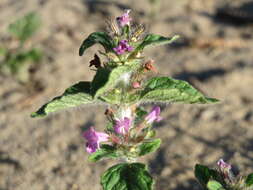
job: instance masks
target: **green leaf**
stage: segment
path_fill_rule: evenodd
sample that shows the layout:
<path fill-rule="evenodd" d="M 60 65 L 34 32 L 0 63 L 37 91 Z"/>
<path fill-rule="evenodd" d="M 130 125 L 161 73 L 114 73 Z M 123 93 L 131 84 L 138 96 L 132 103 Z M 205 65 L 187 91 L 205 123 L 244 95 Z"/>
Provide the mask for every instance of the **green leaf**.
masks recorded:
<path fill-rule="evenodd" d="M 248 187 L 253 185 L 253 173 L 252 173 L 248 175 L 245 181 L 246 186 Z"/>
<path fill-rule="evenodd" d="M 214 180 L 210 180 L 207 184 L 207 186 L 208 190 L 225 190 L 222 185 L 218 182 Z"/>
<path fill-rule="evenodd" d="M 200 103 L 204 104 L 209 103 L 214 103 L 218 102 L 218 100 L 213 98 L 210 98 L 206 97 L 196 89 L 189 84 L 188 82 L 174 79 L 167 77 L 155 77 L 151 79 L 145 84 L 145 88 L 142 94 L 141 101 L 144 102 L 166 102 L 170 103 L 174 102 L 187 103 L 193 104 L 194 103 Z"/>
<path fill-rule="evenodd" d="M 100 160 L 104 158 L 117 158 L 118 156 L 117 151 L 116 153 L 117 149 L 114 147 L 106 144 L 102 144 L 104 145 L 101 145 L 100 149 L 99 149 L 94 153 L 90 155 L 88 159 L 89 159 L 89 161 L 95 162 Z"/>
<path fill-rule="evenodd" d="M 136 113 L 135 122 L 137 123 L 142 121 L 144 117 L 145 116 L 149 113 L 143 109 L 144 108 L 138 107 L 136 110 L 135 115 Z"/>
<path fill-rule="evenodd" d="M 218 181 L 222 184 L 225 185 L 226 184 L 224 180 L 222 175 L 215 169 L 209 169 L 209 171 L 210 175 L 213 180 Z"/>
<path fill-rule="evenodd" d="M 110 104 L 122 104 L 120 103 L 128 104 L 132 104 L 138 101 L 140 96 L 137 92 L 136 94 L 128 93 L 124 94 L 124 98 L 122 95 L 122 93 L 120 89 L 116 88 L 114 89 L 108 91 L 110 92 L 105 92 L 100 98 L 101 100 Z"/>
<path fill-rule="evenodd" d="M 149 153 L 155 152 L 160 146 L 161 144 L 161 140 L 159 139 L 154 139 L 154 140 L 147 142 L 142 143 L 139 147 L 138 145 L 139 153 L 138 155 L 141 156 L 145 155 Z"/>
<path fill-rule="evenodd" d="M 39 16 L 34 12 L 32 12 L 19 19 L 13 23 L 9 25 L 8 29 L 10 33 L 14 35 L 16 37 L 23 42 L 32 36 L 39 28 L 41 24 L 41 22 Z"/>
<path fill-rule="evenodd" d="M 62 95 L 55 98 L 46 104 L 41 107 L 38 111 L 31 114 L 32 117 L 42 117 L 48 115 L 49 113 L 61 110 L 67 108 L 79 106 L 84 104 L 88 104 L 95 103 L 95 102 L 90 94 L 90 82 L 80 82 L 68 88 Z"/>
<path fill-rule="evenodd" d="M 111 90 L 109 92 L 105 92 L 105 94 L 100 97 L 101 100 L 107 103 L 112 104 L 118 104 L 123 103 L 122 98 L 122 92 L 118 89 L 115 89 Z"/>
<path fill-rule="evenodd" d="M 107 51 L 112 49 L 113 47 L 114 46 L 110 36 L 107 33 L 103 32 L 95 32 L 91 34 L 83 41 L 81 46 L 79 50 L 79 56 L 82 56 L 85 50 L 89 48 L 97 43 L 101 44 Z"/>
<path fill-rule="evenodd" d="M 140 163 L 130 163 L 132 164 L 125 163 L 121 163 L 123 164 L 118 164 L 110 168 L 102 175 L 101 180 L 101 184 L 103 188 L 103 190 L 152 190 L 154 182 L 145 165 Z"/>
<path fill-rule="evenodd" d="M 132 74 L 136 69 L 136 63 L 133 63 L 133 65 L 127 65 L 119 66 L 111 70 L 104 68 L 99 68 L 92 82 L 91 87 L 92 93 L 96 99 L 97 98 L 99 97 L 103 100 L 107 102 L 113 103 L 117 102 L 118 104 L 122 99 L 121 94 L 121 89 L 126 87 L 125 86 L 130 86 L 130 78 Z M 118 84 L 121 88 L 115 88 Z M 110 94 L 110 90 L 111 92 L 112 90 L 116 90 L 115 91 Z M 125 98 L 123 99 L 127 99 L 129 98 Z"/>
<path fill-rule="evenodd" d="M 179 38 L 179 36 L 177 35 L 171 38 L 165 37 L 159 35 L 153 34 L 148 34 L 144 39 L 142 43 L 136 47 L 135 51 L 141 51 L 146 47 L 153 45 L 153 46 L 158 45 L 162 45 L 169 44 L 173 42 Z"/>
<path fill-rule="evenodd" d="M 110 71 L 111 72 L 108 68 L 98 68 L 98 69 L 91 83 L 91 92 L 94 97 L 96 93 L 101 87 L 105 86 L 107 82 L 110 75 Z"/>
<path fill-rule="evenodd" d="M 194 174 L 195 172 L 195 176 L 198 180 L 201 185 L 203 185 L 204 188 L 210 179 L 211 177 L 211 176 L 209 168 L 207 166 L 196 164 Z"/>

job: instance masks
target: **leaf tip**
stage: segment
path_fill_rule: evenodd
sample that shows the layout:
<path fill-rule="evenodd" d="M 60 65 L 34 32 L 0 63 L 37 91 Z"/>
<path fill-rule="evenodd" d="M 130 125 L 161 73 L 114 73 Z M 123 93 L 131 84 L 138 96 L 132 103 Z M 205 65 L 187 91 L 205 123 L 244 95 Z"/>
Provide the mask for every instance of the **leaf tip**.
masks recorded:
<path fill-rule="evenodd" d="M 82 56 L 83 55 L 83 51 L 81 46 L 79 49 L 79 56 Z"/>
<path fill-rule="evenodd" d="M 215 98 L 207 98 L 207 103 L 219 103 L 221 101 Z"/>
<path fill-rule="evenodd" d="M 34 112 L 30 114 L 30 117 L 33 118 L 37 117 L 39 115 L 35 112 Z"/>
<path fill-rule="evenodd" d="M 42 117 L 46 115 L 43 111 L 42 113 L 39 109 L 39 111 L 31 113 L 30 116 L 31 118 L 35 118 Z"/>

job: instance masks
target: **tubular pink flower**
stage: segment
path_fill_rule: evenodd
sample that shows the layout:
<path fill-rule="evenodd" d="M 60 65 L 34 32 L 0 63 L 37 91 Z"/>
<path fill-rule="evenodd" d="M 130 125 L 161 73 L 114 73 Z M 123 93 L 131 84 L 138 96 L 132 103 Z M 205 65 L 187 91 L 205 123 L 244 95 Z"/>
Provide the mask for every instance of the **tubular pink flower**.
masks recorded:
<path fill-rule="evenodd" d="M 105 133 L 101 132 L 96 132 L 94 129 L 94 127 L 90 127 L 88 130 L 83 133 L 83 137 L 87 140 L 86 146 L 86 150 L 88 153 L 92 153 L 96 151 L 96 150 L 100 148 L 99 142 L 103 142 L 107 141 L 109 137 L 110 136 Z"/>
<path fill-rule="evenodd" d="M 232 166 L 229 164 L 223 161 L 225 160 L 221 159 L 217 162 L 217 164 L 219 168 L 219 170 L 225 179 L 230 180 L 228 181 L 233 182 L 235 178 L 233 173 L 232 170 Z"/>
<path fill-rule="evenodd" d="M 225 160 L 221 159 L 217 162 L 217 164 L 221 170 L 229 170 L 233 167 L 231 165 L 223 161 Z"/>
<path fill-rule="evenodd" d="M 155 121 L 158 122 L 162 120 L 162 117 L 158 116 L 160 115 L 160 107 L 158 106 L 154 106 L 150 113 L 147 115 L 145 119 L 148 124 L 150 124 Z"/>
<path fill-rule="evenodd" d="M 118 46 L 112 49 L 119 55 L 126 53 L 124 52 L 129 52 L 133 51 L 133 47 L 128 44 L 127 40 L 122 40 L 120 41 Z"/>
<path fill-rule="evenodd" d="M 120 27 L 124 27 L 126 25 L 130 25 L 130 21 L 133 19 L 129 16 L 130 10 L 126 10 L 125 14 L 124 12 L 122 16 L 116 18 L 117 21 Z"/>
<path fill-rule="evenodd" d="M 120 120 L 116 120 L 116 124 L 114 125 L 114 129 L 117 134 L 126 135 L 124 134 L 128 133 L 129 129 L 131 125 L 131 119 L 127 118 L 128 117 L 124 117 L 124 119 Z"/>

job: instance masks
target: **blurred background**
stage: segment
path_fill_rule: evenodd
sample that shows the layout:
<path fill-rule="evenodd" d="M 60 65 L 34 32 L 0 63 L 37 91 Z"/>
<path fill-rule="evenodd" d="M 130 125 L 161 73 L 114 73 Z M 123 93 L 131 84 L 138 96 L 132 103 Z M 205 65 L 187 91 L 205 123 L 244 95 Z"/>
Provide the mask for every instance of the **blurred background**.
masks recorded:
<path fill-rule="evenodd" d="M 115 162 L 108 160 L 93 164 L 88 162 L 81 133 L 83 128 L 93 125 L 101 131 L 105 125 L 104 107 L 95 106 L 85 107 L 60 112 L 41 119 L 31 119 L 29 115 L 43 104 L 64 91 L 68 87 L 81 80 L 91 80 L 95 73 L 87 66 L 100 46 L 90 48 L 83 57 L 78 57 L 78 50 L 82 40 L 92 32 L 106 30 L 106 20 L 121 15 L 125 9 L 132 9 L 132 17 L 139 23 L 143 23 L 148 31 L 166 36 L 180 35 L 181 39 L 172 45 L 151 48 L 145 52 L 146 57 L 154 59 L 160 75 L 186 80 L 208 96 L 220 99 L 221 103 L 214 105 L 182 105 L 172 104 L 162 107 L 164 120 L 156 125 L 158 136 L 162 138 L 163 143 L 159 151 L 142 159 L 142 161 L 149 164 L 151 173 L 156 178 L 156 190 L 199 190 L 200 186 L 194 179 L 193 165 L 199 163 L 215 167 L 217 159 L 223 158 L 245 174 L 253 170 L 253 55 L 253 1 L 239 0 L 135 0 L 0 0 L 0 190 L 100 190 L 99 175 Z"/>

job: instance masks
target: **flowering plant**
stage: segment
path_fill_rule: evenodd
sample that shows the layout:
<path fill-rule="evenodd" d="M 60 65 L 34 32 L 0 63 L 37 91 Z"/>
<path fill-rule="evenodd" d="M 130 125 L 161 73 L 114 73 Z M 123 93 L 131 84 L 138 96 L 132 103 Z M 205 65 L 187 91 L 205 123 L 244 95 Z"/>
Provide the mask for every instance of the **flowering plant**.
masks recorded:
<path fill-rule="evenodd" d="M 217 162 L 217 168 L 213 169 L 211 169 L 206 166 L 197 164 L 195 167 L 195 175 L 199 182 L 204 188 L 204 189 L 213 190 L 253 190 L 253 173 L 249 174 L 248 176 L 244 176 L 236 175 L 234 174 L 232 166 L 224 161 L 225 160 L 221 159 Z"/>
<path fill-rule="evenodd" d="M 146 34 L 142 25 L 132 27 L 130 13 L 128 9 L 124 14 L 109 23 L 109 32 L 95 32 L 89 35 L 83 42 L 79 50 L 79 55 L 82 56 L 86 49 L 98 43 L 104 47 L 104 51 L 99 51 L 100 55 L 105 57 L 107 61 L 102 63 L 99 56 L 95 54 L 94 59 L 90 61 L 90 67 L 95 67 L 96 73 L 91 82 L 83 81 L 76 84 L 68 88 L 62 95 L 55 98 L 41 107 L 38 111 L 33 113 L 31 117 L 38 117 L 45 116 L 52 112 L 58 111 L 65 108 L 73 107 L 85 104 L 100 104 L 108 106 L 105 112 L 108 121 L 106 126 L 104 132 L 97 132 L 94 127 L 90 127 L 83 135 L 87 142 L 86 149 L 89 154 L 89 160 L 95 162 L 105 158 L 119 159 L 122 163 L 113 166 L 104 173 L 101 178 L 101 184 L 104 190 L 122 189 L 123 190 L 152 190 L 154 182 L 145 165 L 137 162 L 138 158 L 154 151 L 158 149 L 161 143 L 160 139 L 155 137 L 155 131 L 152 126 L 154 122 L 158 122 L 162 119 L 159 106 L 155 106 L 148 112 L 140 106 L 144 103 L 170 103 L 174 102 L 191 104 L 196 103 L 204 104 L 211 103 L 216 103 L 218 100 L 206 97 L 187 82 L 167 77 L 153 76 L 156 72 L 153 60 L 147 60 L 142 54 L 145 48 L 156 45 L 170 44 L 179 37 L 177 36 L 169 38 L 154 34 Z"/>

